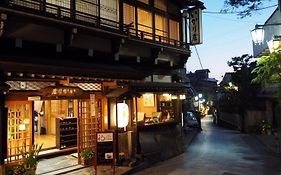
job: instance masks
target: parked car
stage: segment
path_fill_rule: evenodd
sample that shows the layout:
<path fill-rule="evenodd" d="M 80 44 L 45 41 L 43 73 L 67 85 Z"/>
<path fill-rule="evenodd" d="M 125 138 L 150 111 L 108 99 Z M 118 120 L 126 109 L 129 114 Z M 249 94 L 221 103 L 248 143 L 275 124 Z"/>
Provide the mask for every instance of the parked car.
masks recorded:
<path fill-rule="evenodd" d="M 183 122 L 184 126 L 183 124 L 184 129 L 191 128 L 197 128 L 199 127 L 199 123 L 197 119 L 196 118 L 195 114 L 192 112 L 186 112 L 184 116 Z"/>

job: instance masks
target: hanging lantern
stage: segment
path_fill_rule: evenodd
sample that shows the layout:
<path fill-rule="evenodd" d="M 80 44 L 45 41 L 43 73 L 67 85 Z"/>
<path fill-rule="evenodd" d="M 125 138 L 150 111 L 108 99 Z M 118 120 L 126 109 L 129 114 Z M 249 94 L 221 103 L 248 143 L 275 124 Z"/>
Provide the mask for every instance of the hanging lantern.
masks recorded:
<path fill-rule="evenodd" d="M 129 121 L 129 109 L 127 104 L 125 103 L 117 103 L 117 116 L 118 124 L 118 128 L 123 128 L 127 126 Z M 115 104 L 113 109 L 114 111 L 114 122 L 116 126 L 116 106 Z"/>

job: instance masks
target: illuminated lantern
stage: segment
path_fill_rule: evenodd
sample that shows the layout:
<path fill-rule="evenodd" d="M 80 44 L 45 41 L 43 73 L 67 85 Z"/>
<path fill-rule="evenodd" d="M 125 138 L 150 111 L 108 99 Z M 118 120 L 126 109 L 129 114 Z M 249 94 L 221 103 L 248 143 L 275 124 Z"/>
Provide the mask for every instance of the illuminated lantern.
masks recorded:
<path fill-rule="evenodd" d="M 125 103 L 118 103 L 117 106 L 117 112 L 118 122 L 118 126 L 119 128 L 123 128 L 127 126 L 129 121 L 129 109 L 127 104 Z M 116 105 L 114 105 L 114 122 L 116 126 Z"/>

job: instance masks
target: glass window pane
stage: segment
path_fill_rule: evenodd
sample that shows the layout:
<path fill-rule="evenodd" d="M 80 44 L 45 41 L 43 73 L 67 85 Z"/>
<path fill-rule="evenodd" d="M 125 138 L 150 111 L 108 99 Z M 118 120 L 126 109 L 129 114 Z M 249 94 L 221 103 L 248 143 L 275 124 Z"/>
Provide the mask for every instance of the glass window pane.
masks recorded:
<path fill-rule="evenodd" d="M 146 4 L 149 4 L 149 0 L 137 0 Z"/>
<path fill-rule="evenodd" d="M 175 21 L 170 19 L 169 22 L 169 31 L 170 37 L 172 40 L 171 39 L 170 44 L 174 44 L 174 40 L 180 41 L 179 40 L 179 22 Z"/>
<path fill-rule="evenodd" d="M 134 6 L 128 5 L 129 4 L 124 4 L 123 8 L 124 18 L 124 24 L 129 25 L 127 24 L 132 24 L 132 27 L 135 28 L 135 10 Z"/>
<path fill-rule="evenodd" d="M 117 12 L 118 12 L 118 7 L 117 5 L 119 4 L 117 0 L 101 0 L 100 3 L 100 14 L 101 18 L 107 19 L 109 20 L 105 20 L 101 19 L 102 24 L 103 24 L 107 27 L 117 27 L 118 24 L 115 22 L 118 22 L 119 16 Z"/>
<path fill-rule="evenodd" d="M 144 37 L 144 38 L 151 39 L 152 39 L 152 13 L 142 9 L 138 9 L 138 29 L 139 31 L 143 31 Z"/>
<path fill-rule="evenodd" d="M 154 7 L 160 9 L 164 11 L 167 11 L 167 1 L 165 0 L 155 0 L 154 3 Z"/>
<path fill-rule="evenodd" d="M 91 15 L 96 16 L 98 15 L 98 9 L 97 0 L 92 0 L 91 2 L 82 0 L 76 0 L 76 19 L 93 23 L 96 23 L 96 21 L 95 19 L 91 17 Z"/>
<path fill-rule="evenodd" d="M 167 18 L 164 17 L 159 15 L 155 15 L 155 27 L 156 41 L 160 41 L 160 37 L 161 38 L 161 42 L 167 42 L 168 32 L 168 23 Z"/>

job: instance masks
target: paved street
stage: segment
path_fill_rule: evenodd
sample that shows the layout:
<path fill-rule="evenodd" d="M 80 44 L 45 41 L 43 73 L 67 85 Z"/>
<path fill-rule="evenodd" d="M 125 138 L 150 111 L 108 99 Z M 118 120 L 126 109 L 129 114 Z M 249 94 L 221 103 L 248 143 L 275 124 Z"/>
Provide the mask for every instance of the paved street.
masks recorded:
<path fill-rule="evenodd" d="M 214 126 L 211 118 L 205 118 L 202 122 L 203 131 L 197 135 L 185 153 L 179 156 L 164 162 L 161 162 L 154 166 L 137 173 L 136 175 L 190 175 L 281 175 L 281 158 L 269 151 L 252 136 L 238 133 L 240 132 L 225 129 Z"/>

